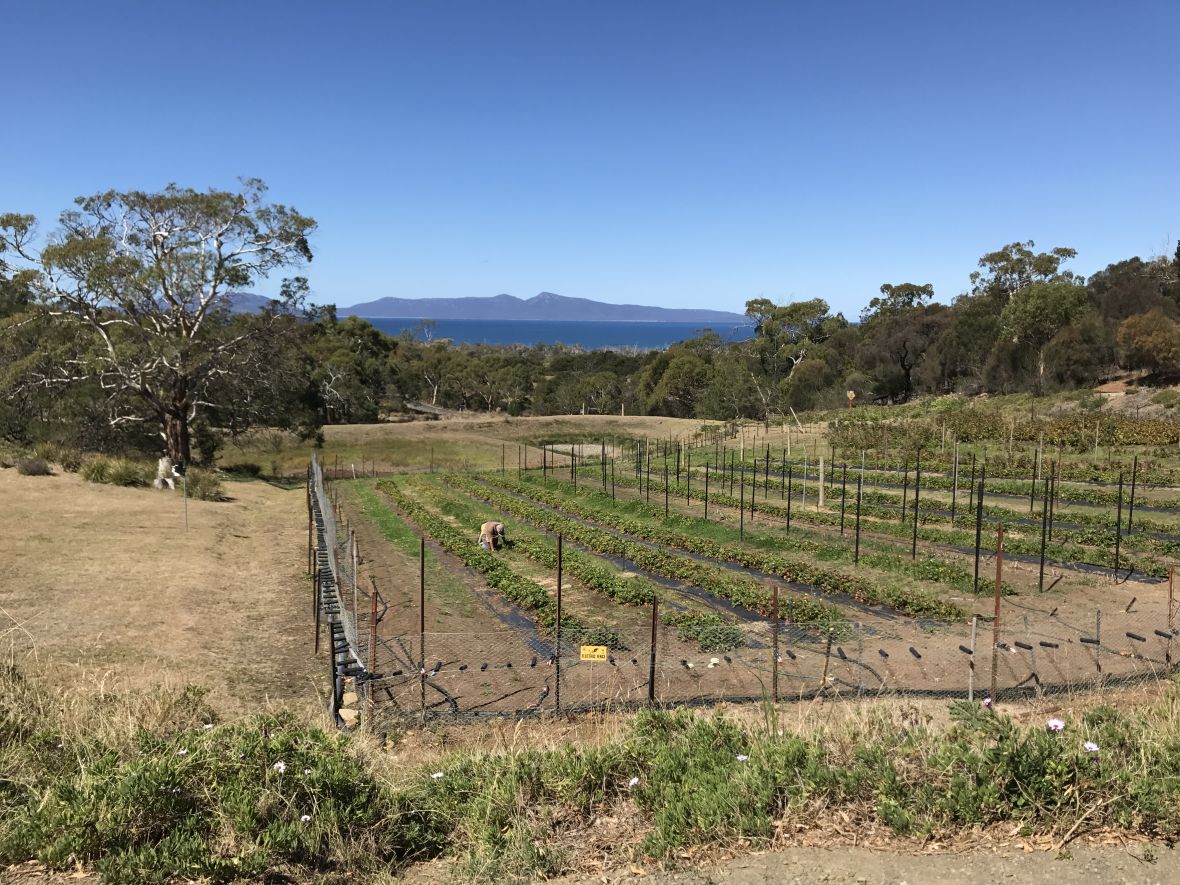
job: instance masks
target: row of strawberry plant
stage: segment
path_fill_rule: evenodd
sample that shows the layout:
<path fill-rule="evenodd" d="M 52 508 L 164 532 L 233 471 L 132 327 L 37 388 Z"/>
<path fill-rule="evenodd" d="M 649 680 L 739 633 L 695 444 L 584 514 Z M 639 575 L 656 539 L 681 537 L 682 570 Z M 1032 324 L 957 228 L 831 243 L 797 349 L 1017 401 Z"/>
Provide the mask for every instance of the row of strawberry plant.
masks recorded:
<path fill-rule="evenodd" d="M 659 594 L 653 583 L 639 576 L 624 577 L 599 558 L 568 547 L 563 552 L 562 570 L 587 586 L 603 593 L 619 604 L 639 606 L 651 604 Z M 557 566 L 557 546 L 552 539 L 516 529 L 506 543 L 509 548 L 546 567 L 555 570 Z M 471 509 L 453 497 L 458 491 L 432 483 L 429 487 L 429 494 L 433 502 L 444 511 L 474 524 L 477 518 Z"/>
<path fill-rule="evenodd" d="M 656 526 L 621 514 L 609 507 L 595 507 L 539 483 L 488 475 L 486 481 L 516 491 L 650 542 L 676 548 L 781 576 L 787 580 L 811 586 L 823 592 L 850 596 L 860 603 L 885 604 L 911 615 L 951 619 L 965 616 L 963 611 L 938 599 L 933 593 L 915 588 L 895 588 L 880 585 L 865 576 L 825 567 L 817 562 L 815 557 L 793 557 L 732 543 L 724 543 L 682 531 L 677 531 L 668 525 Z M 601 492 L 587 492 L 587 497 L 602 496 Z M 609 499 L 602 495 L 604 504 Z"/>
<path fill-rule="evenodd" d="M 554 532 L 558 532 L 587 548 L 606 555 L 619 557 L 634 563 L 643 570 L 702 588 L 714 595 L 767 616 L 773 613 L 771 589 L 750 576 L 622 537 L 604 529 L 590 525 L 504 491 L 457 475 L 443 477 L 449 485 L 488 501 L 502 510 Z M 788 599 L 780 601 L 780 614 L 796 624 L 823 627 L 840 627 L 846 621 L 839 609 L 805 596 L 788 595 Z"/>
<path fill-rule="evenodd" d="M 549 593 L 538 583 L 516 573 L 501 558 L 471 542 L 469 535 L 432 512 L 392 480 L 382 480 L 378 485 L 404 513 L 448 551 L 482 575 L 486 583 L 518 607 L 532 614 L 538 625 L 552 632 L 556 624 L 556 605 Z M 576 619 L 563 613 L 562 620 L 562 631 L 571 637 L 592 635 L 597 642 L 617 649 L 624 647 L 622 639 L 617 632 L 609 628 L 585 625 Z"/>
<path fill-rule="evenodd" d="M 1113 566 L 1115 558 L 1113 548 L 1087 547 L 1080 542 L 1089 536 L 1063 531 L 1055 534 L 1053 542 L 1046 546 L 1046 557 L 1059 562 L 1076 562 L 1108 567 Z M 919 540 L 962 548 L 974 547 L 974 531 L 945 529 L 922 524 L 918 533 Z M 864 528 L 878 534 L 885 534 L 909 541 L 912 535 L 912 525 L 898 522 L 896 512 L 876 511 L 865 507 L 862 499 L 862 516 L 877 516 L 881 519 Z M 1009 552 L 1027 555 L 1038 555 L 1040 551 L 1040 527 L 1027 527 L 1027 535 L 1017 526 L 1006 526 L 1005 547 Z M 1159 576 L 1166 574 L 1166 565 L 1151 558 L 1124 554 L 1119 559 L 1121 568 L 1131 568 L 1144 574 Z M 792 521 L 814 525 L 835 526 L 839 521 L 839 513 L 796 508 L 792 513 Z M 703 500 L 702 483 L 693 483 L 692 491 L 670 479 L 668 492 L 677 498 L 684 497 L 699 501 Z M 786 518 L 786 506 L 761 501 L 756 506 L 757 512 L 782 520 Z M 740 499 L 717 493 L 710 489 L 709 500 L 711 505 L 733 508 L 741 506 Z M 630 476 L 616 478 L 616 485 L 638 489 L 640 482 Z M 651 489 L 663 493 L 663 481 L 652 478 Z"/>

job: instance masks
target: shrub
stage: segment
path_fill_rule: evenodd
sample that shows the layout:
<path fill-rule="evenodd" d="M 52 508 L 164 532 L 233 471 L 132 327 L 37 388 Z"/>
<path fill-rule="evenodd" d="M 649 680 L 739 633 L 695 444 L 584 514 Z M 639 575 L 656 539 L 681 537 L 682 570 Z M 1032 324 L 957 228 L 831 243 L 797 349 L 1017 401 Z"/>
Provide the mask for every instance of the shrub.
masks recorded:
<path fill-rule="evenodd" d="M 1180 391 L 1170 388 L 1159 390 L 1159 391 L 1152 396 L 1152 403 L 1163 406 L 1168 409 L 1174 408 L 1180 401 Z"/>
<path fill-rule="evenodd" d="M 200 500 L 211 501 L 217 501 L 224 500 L 225 496 L 220 479 L 214 471 L 198 469 L 190 469 L 187 474 L 187 487 L 189 496 Z"/>
<path fill-rule="evenodd" d="M 110 475 L 112 460 L 105 456 L 99 455 L 84 461 L 79 468 L 79 476 L 87 482 L 106 483 L 110 481 Z"/>
<path fill-rule="evenodd" d="M 35 457 L 33 458 L 21 458 L 16 461 L 16 468 L 20 474 L 28 476 L 47 476 L 52 474 L 48 462 L 43 458 Z"/>
<path fill-rule="evenodd" d="M 222 468 L 224 473 L 234 476 L 239 476 L 255 478 L 261 476 L 262 472 L 262 468 L 260 464 L 253 462 L 243 462 Z"/>
<path fill-rule="evenodd" d="M 119 458 L 111 462 L 108 477 L 106 481 L 112 484 L 122 486 L 142 486 L 150 484 L 151 471 L 146 465 L 126 458 Z"/>

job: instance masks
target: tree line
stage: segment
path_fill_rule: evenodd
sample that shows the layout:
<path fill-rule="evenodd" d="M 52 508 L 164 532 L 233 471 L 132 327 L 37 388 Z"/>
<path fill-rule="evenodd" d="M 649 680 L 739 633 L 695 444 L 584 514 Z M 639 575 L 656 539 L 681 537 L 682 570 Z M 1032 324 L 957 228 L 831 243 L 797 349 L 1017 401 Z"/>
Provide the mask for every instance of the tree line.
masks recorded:
<path fill-rule="evenodd" d="M 522 415 L 585 413 L 765 420 L 794 410 L 843 405 L 850 391 L 859 403 L 900 403 L 922 393 L 1042 392 L 1090 386 L 1119 369 L 1142 369 L 1164 380 L 1180 372 L 1180 244 L 1173 257 L 1129 258 L 1084 278 L 1065 267 L 1077 252 L 1067 247 L 1038 251 L 1032 241 L 1016 242 L 982 256 L 966 290 L 948 304 L 936 303 L 932 284 L 884 283 L 853 323 L 819 298 L 781 304 L 759 297 L 746 303 L 756 331 L 750 340 L 730 344 L 711 332 L 654 352 L 591 351 L 558 345 L 518 346 L 465 345 L 431 337 L 430 325 L 390 338 L 359 318 L 339 319 L 333 307 L 312 307 L 305 268 L 316 221 L 285 205 L 269 202 L 263 182 L 246 179 L 238 189 L 198 191 L 173 185 L 158 192 L 107 192 L 79 199 L 42 241 L 32 215 L 0 214 L 0 437 L 20 443 L 50 440 L 89 450 L 163 451 L 178 460 L 211 460 L 224 439 L 258 426 L 281 427 L 312 438 L 324 424 L 379 421 L 414 404 Z M 235 310 L 237 293 L 276 273 L 287 273 L 277 298 L 260 311 Z"/>

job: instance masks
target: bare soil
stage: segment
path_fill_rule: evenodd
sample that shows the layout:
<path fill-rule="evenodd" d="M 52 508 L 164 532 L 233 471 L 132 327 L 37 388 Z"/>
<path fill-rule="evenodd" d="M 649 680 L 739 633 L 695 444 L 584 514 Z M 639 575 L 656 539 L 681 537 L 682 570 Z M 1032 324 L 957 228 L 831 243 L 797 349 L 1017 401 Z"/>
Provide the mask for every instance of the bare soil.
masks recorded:
<path fill-rule="evenodd" d="M 12 470 L 0 470 L 0 557 L 7 564 L 0 601 L 0 655 L 23 670 L 62 685 L 95 679 L 111 689 L 160 683 L 204 685 L 210 689 L 209 701 L 228 717 L 256 710 L 270 703 L 301 707 L 317 703 L 318 667 L 314 666 L 309 584 L 304 574 L 306 535 L 305 494 L 258 482 L 226 484 L 230 502 L 188 501 L 189 529 L 185 529 L 183 503 L 178 493 L 90 484 L 71 474 L 27 478 Z"/>

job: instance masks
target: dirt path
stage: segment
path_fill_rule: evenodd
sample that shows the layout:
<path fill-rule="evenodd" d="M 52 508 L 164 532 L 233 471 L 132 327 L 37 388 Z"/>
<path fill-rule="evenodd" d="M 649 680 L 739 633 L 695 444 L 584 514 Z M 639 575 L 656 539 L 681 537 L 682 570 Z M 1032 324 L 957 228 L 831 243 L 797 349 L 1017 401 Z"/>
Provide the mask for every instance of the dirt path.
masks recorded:
<path fill-rule="evenodd" d="M 1160 845 L 1134 844 L 1126 845 L 1073 844 L 1063 853 L 1014 847 L 953 853 L 920 854 L 846 847 L 832 849 L 800 847 L 744 856 L 723 863 L 682 872 L 662 873 L 635 865 L 593 876 L 577 876 L 553 880 L 562 885 L 589 883 L 643 882 L 652 885 L 679 883 L 690 885 L 777 883 L 799 885 L 806 883 L 844 883 L 862 885 L 990 885 L 994 883 L 1044 883 L 1048 885 L 1071 885 L 1077 883 L 1112 885 L 1155 885 L 1180 882 L 1180 850 Z"/>
<path fill-rule="evenodd" d="M 64 685 L 97 682 L 116 689 L 158 682 L 179 685 L 195 682 L 211 689 L 210 700 L 227 717 L 262 708 L 269 701 L 297 707 L 316 703 L 319 670 L 311 653 L 313 634 L 305 561 L 305 495 L 259 482 L 226 484 L 230 502 L 188 501 L 190 529 L 186 532 L 181 498 L 172 493 L 91 484 L 69 474 L 30 478 L 5 469 L 0 472 L 0 555 L 6 563 L 4 591 L 0 596 L 0 655 L 25 671 Z"/>

